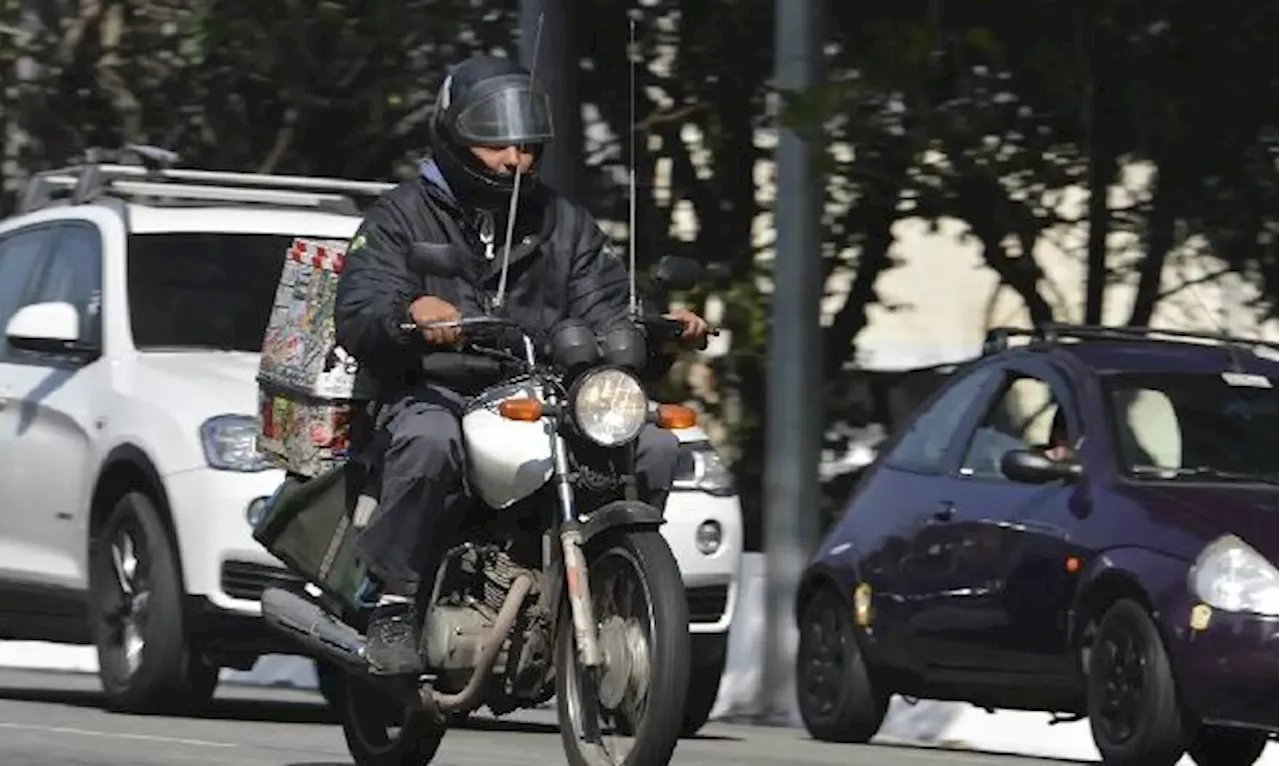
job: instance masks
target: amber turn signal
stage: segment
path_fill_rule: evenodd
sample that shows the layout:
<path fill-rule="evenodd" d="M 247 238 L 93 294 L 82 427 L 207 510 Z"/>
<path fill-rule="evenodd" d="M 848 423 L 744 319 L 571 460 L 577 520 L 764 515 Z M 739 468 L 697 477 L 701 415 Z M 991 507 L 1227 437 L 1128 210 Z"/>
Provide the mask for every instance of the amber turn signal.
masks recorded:
<path fill-rule="evenodd" d="M 512 398 L 501 402 L 498 409 L 501 417 L 515 421 L 533 422 L 539 420 L 543 415 L 543 408 L 540 400 L 532 398 Z"/>
<path fill-rule="evenodd" d="M 659 404 L 657 410 L 657 425 L 664 429 L 681 429 L 693 427 L 697 422 L 697 414 L 691 409 L 682 405 L 670 404 Z"/>

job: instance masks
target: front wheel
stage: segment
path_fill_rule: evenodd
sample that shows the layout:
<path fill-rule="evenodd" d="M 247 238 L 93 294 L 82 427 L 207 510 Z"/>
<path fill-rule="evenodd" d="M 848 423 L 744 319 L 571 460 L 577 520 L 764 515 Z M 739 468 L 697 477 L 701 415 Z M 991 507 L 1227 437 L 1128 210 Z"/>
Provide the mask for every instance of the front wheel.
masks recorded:
<path fill-rule="evenodd" d="M 564 748 L 570 766 L 650 766 L 669 763 L 682 730 L 690 664 L 690 645 L 688 612 L 680 570 L 666 542 L 658 532 L 629 530 L 606 534 L 605 538 L 591 543 L 586 553 L 591 594 L 604 664 L 593 672 L 578 664 L 571 611 L 568 603 L 562 605 L 557 634 L 556 661 L 556 696 Z"/>
<path fill-rule="evenodd" d="M 89 554 L 89 583 L 92 625 L 99 661 L 99 673 L 108 708 L 126 712 L 196 711 L 208 704 L 217 686 L 219 669 L 205 662 L 188 640 L 181 575 L 177 555 L 159 511 L 150 497 L 140 492 L 129 492 L 118 498 L 100 532 L 91 540 Z"/>
<path fill-rule="evenodd" d="M 1193 736 L 1188 747 L 1188 753 L 1198 766 L 1251 766 L 1260 758 L 1268 742 L 1267 733 L 1242 730 L 1203 726 Z"/>

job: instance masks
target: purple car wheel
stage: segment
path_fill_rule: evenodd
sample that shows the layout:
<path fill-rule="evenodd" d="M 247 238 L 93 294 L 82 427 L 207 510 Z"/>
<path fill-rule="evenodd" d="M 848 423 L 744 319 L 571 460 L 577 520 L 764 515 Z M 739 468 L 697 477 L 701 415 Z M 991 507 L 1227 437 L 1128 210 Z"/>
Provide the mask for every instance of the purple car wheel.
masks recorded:
<path fill-rule="evenodd" d="M 796 681 L 799 709 L 806 728 L 815 739 L 831 742 L 867 743 L 878 731 L 887 713 L 889 693 L 873 684 L 849 617 L 850 611 L 841 597 L 830 588 L 822 588 L 806 602 L 801 613 L 799 645 L 796 662 Z"/>
<path fill-rule="evenodd" d="M 1171 667 L 1159 632 L 1146 610 L 1133 600 L 1121 599 L 1112 605 L 1103 616 L 1089 658 L 1087 681 L 1087 698 L 1090 723 L 1095 743 L 1107 766 L 1173 766 L 1185 752 L 1185 736 Z"/>

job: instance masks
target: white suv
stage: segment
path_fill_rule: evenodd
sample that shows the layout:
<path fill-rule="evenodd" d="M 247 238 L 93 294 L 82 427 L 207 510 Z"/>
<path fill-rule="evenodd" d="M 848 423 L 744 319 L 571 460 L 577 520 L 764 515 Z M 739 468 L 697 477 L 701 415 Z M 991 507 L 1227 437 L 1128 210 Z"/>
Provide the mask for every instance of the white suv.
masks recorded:
<path fill-rule="evenodd" d="M 32 180 L 17 216 L 0 222 L 0 498 L 0 638 L 97 645 L 101 680 L 111 707 L 119 709 L 169 709 L 202 705 L 213 692 L 221 666 L 248 670 L 262 654 L 298 651 L 260 621 L 259 596 L 267 583 L 284 575 L 280 563 L 251 538 L 251 522 L 282 476 L 259 458 L 254 448 L 258 352 L 286 250 L 294 236 L 346 240 L 360 223 L 353 195 L 377 195 L 387 184 L 96 164 L 41 174 Z M 724 632 L 741 537 L 736 499 L 708 499 L 707 512 L 675 510 L 689 493 L 675 492 L 668 530 L 681 566 L 687 566 L 695 631 Z M 715 531 L 701 523 L 719 519 L 720 550 L 705 554 Z M 684 483 L 707 481 L 693 470 Z"/>

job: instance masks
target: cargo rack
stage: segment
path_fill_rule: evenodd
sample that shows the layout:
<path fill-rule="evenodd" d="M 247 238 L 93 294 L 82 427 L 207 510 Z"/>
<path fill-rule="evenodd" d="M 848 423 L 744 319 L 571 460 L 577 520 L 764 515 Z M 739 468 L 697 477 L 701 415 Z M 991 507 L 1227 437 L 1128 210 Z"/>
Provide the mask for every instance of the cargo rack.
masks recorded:
<path fill-rule="evenodd" d="M 1064 340 L 1087 340 L 1168 343 L 1194 343 L 1198 345 L 1217 345 L 1232 348 L 1247 348 L 1255 350 L 1262 347 L 1280 351 L 1280 342 L 1234 336 L 1223 333 L 1131 326 L 1080 325 L 1061 323 L 1043 323 L 1031 328 L 1015 327 L 998 327 L 988 330 L 983 345 L 983 355 L 998 353 L 1008 348 L 1010 339 L 1016 337 L 1029 338 L 1031 347 L 1056 345 Z"/>
<path fill-rule="evenodd" d="M 179 154 L 162 148 L 129 143 L 120 150 L 90 149 L 82 162 L 68 167 L 38 172 L 29 179 L 18 205 L 18 213 L 26 213 L 54 206 L 85 204 L 110 199 L 167 207 L 199 205 L 262 205 L 279 208 L 303 208 L 348 215 L 360 215 L 363 206 L 357 200 L 374 198 L 395 186 L 385 182 L 173 168 L 180 160 Z"/>

